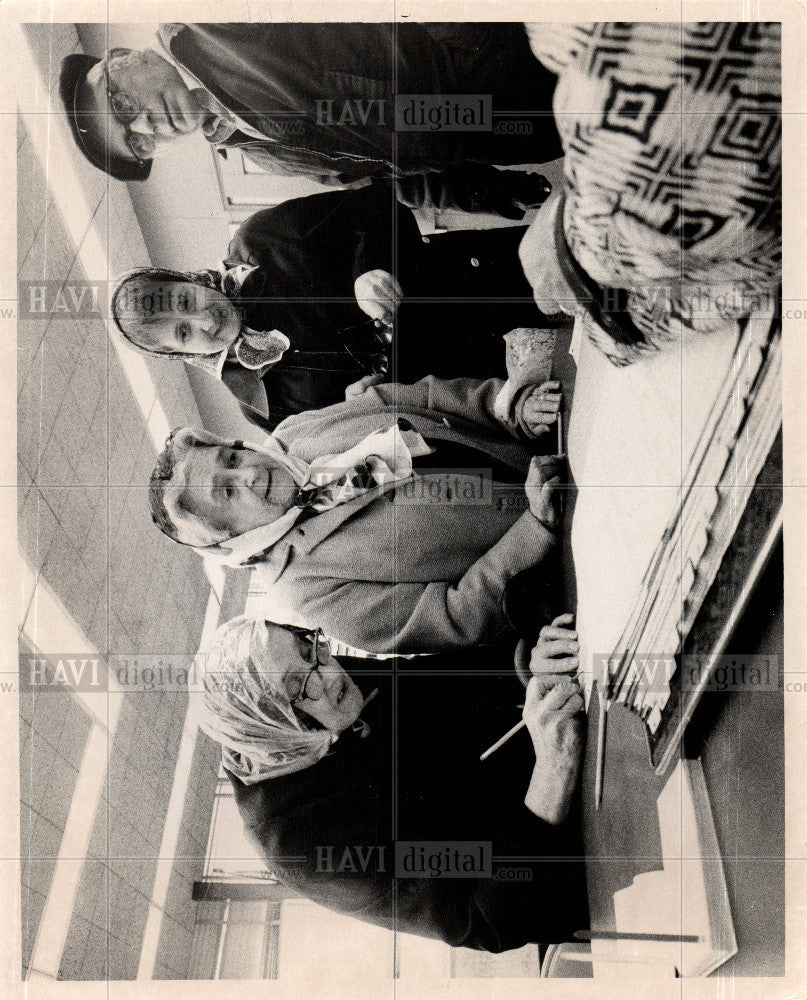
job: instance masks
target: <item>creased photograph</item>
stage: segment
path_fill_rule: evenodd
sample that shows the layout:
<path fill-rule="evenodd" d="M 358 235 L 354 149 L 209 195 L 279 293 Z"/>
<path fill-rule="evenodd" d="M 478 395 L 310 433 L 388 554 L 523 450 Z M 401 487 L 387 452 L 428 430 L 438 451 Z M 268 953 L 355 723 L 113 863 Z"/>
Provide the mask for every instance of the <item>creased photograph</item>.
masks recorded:
<path fill-rule="evenodd" d="M 7 746 L 4 976 L 11 996 L 366 998 L 807 996 L 804 951 L 804 540 L 804 127 L 798 63 L 807 41 L 804 9 L 784 2 L 755 8 L 653 5 L 633 20 L 580 20 L 586 5 L 310 8 L 240 5 L 17 7 L 0 13 L 9 69 L 1 118 L 9 139 L 2 323 L 9 352 L 3 378 L 10 434 L 3 486 L 7 563 L 2 687 Z M 623 16 L 627 5 L 598 4 L 597 16 Z M 157 22 L 176 12 L 199 22 Z"/>

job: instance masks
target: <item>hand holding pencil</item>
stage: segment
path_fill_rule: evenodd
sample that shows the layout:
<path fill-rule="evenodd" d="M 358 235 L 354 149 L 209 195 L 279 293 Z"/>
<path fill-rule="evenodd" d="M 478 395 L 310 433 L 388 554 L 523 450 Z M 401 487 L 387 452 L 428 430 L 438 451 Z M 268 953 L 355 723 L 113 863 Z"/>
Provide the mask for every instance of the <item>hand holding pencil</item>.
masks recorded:
<path fill-rule="evenodd" d="M 520 415 L 519 423 L 525 431 L 535 439 L 549 433 L 553 424 L 558 425 L 561 417 L 563 396 L 560 380 L 548 380 L 527 389 L 519 407 Z M 559 443 L 563 439 L 559 436 Z M 559 446 L 559 452 L 563 448 Z"/>
<path fill-rule="evenodd" d="M 555 535 L 560 531 L 563 515 L 563 486 L 566 470 L 566 459 L 564 455 L 537 455 L 532 457 L 524 487 L 530 511 L 537 520 Z"/>
<path fill-rule="evenodd" d="M 576 631 L 571 627 L 575 616 L 568 612 L 557 617 L 542 629 L 531 655 L 530 670 L 533 675 L 528 686 L 522 720 L 480 756 L 480 760 L 485 760 L 524 726 L 528 727 L 535 751 L 536 761 L 525 803 L 531 811 L 550 824 L 559 824 L 565 821 L 579 776 L 583 750 L 583 731 L 582 714 L 584 703 L 576 675 L 579 665 L 579 645 Z"/>
<path fill-rule="evenodd" d="M 576 679 L 572 675 L 576 674 L 579 663 L 579 645 L 577 641 L 577 634 L 571 626 L 574 620 L 574 615 L 568 612 L 557 617 L 551 624 L 541 629 L 530 659 L 530 668 L 538 700 L 542 699 L 553 688 L 563 684 L 569 687 L 567 702 L 571 701 L 574 694 L 580 697 Z M 480 756 L 479 760 L 485 760 L 527 724 L 525 705 L 525 717 Z"/>
<path fill-rule="evenodd" d="M 583 750 L 583 736 L 582 711 L 584 704 L 576 678 L 569 673 L 577 668 L 569 662 L 566 672 L 535 672 L 527 689 L 524 711 L 524 719 L 533 742 L 536 760 L 525 803 L 532 812 L 550 824 L 557 825 L 566 819 L 578 780 Z M 551 656 L 537 658 L 550 664 L 553 671 L 558 671 L 558 664 L 577 657 L 560 654 L 558 658 Z M 558 643 L 563 647 L 577 642 L 563 638 L 549 638 L 546 643 Z M 562 629 L 554 624 L 545 631 Z"/>

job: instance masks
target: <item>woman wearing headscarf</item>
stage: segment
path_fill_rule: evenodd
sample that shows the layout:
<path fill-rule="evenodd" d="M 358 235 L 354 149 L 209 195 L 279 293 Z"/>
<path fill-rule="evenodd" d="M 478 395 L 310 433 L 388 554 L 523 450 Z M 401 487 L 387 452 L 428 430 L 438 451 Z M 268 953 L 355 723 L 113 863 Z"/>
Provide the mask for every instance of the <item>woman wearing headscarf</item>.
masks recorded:
<path fill-rule="evenodd" d="M 411 212 L 396 201 L 390 187 L 382 184 L 354 191 L 336 192 L 295 199 L 256 213 L 242 225 L 231 242 L 227 259 L 219 268 L 189 273 L 144 267 L 121 276 L 112 296 L 112 318 L 127 345 L 154 355 L 184 360 L 223 380 L 238 398 L 268 418 L 269 430 L 287 415 L 343 401 L 346 387 L 369 375 L 388 375 L 394 381 L 411 382 L 431 373 L 446 377 L 504 375 L 504 349 L 500 336 L 515 327 L 544 325 L 521 269 L 517 251 L 524 227 L 444 233 L 422 238 Z"/>
<path fill-rule="evenodd" d="M 237 399 L 262 416 L 261 426 L 270 431 L 287 416 L 344 400 L 346 387 L 369 375 L 384 376 L 388 369 L 386 329 L 360 313 L 357 304 L 328 297 L 321 299 L 266 294 L 270 281 L 264 268 L 248 265 L 224 266 L 191 273 L 157 268 L 140 268 L 122 275 L 112 294 L 111 313 L 115 325 L 127 346 L 148 355 L 186 362 L 224 382 Z"/>
<path fill-rule="evenodd" d="M 322 634 L 241 616 L 220 628 L 206 656 L 203 729 L 222 746 L 224 763 L 248 835 L 279 879 L 318 904 L 375 924 L 444 941 L 451 945 L 500 952 L 532 942 L 562 942 L 587 923 L 583 868 L 577 823 L 567 818 L 579 761 L 579 692 L 567 675 L 576 669 L 574 632 L 562 627 L 543 635 L 530 666 L 539 674 L 528 686 L 524 714 L 527 726 L 487 760 L 480 762 L 480 752 L 514 724 L 516 702 L 525 698 L 508 657 L 487 649 L 465 650 L 461 656 L 389 661 L 333 657 Z M 562 763 L 546 735 L 550 730 L 575 744 L 576 760 Z M 556 784 L 550 801 L 535 792 L 550 772 Z"/>

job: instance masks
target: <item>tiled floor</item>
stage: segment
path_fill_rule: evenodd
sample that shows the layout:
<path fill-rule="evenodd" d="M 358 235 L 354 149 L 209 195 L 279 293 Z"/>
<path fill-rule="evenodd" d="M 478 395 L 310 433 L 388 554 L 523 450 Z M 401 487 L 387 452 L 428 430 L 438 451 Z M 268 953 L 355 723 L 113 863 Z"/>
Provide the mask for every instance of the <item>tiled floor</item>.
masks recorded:
<path fill-rule="evenodd" d="M 109 336 L 104 318 L 109 275 L 148 260 L 126 187 L 109 183 L 88 165 L 77 164 L 91 220 L 78 234 L 61 216 L 23 116 L 18 129 L 18 256 L 20 281 L 45 285 L 48 304 L 66 281 L 97 287 L 100 312 L 84 315 L 57 313 L 25 316 L 27 286 L 22 285 L 18 339 L 19 547 L 24 560 L 64 605 L 68 615 L 99 653 L 126 656 L 193 654 L 197 647 L 210 587 L 197 557 L 168 541 L 152 527 L 145 489 L 157 453 L 143 413 Z M 59 975 L 65 979 L 135 978 L 187 704 L 186 692 L 125 694 L 118 725 L 107 754 L 108 770 L 81 873 Z M 70 806 L 93 720 L 68 692 L 34 696 L 20 693 L 20 741 L 23 968 L 27 967 L 51 884 Z M 210 743 L 200 740 L 178 850 L 180 857 L 170 883 L 157 964 L 176 977 L 185 973 L 195 910 L 190 887 L 202 868 L 218 758 Z M 79 48 L 73 25 L 25 29 L 41 74 L 52 92 L 62 55 Z M 180 369 L 156 366 L 157 391 L 166 394 L 168 410 L 187 411 L 191 395 Z M 86 241 L 96 241 L 107 251 L 108 267 L 88 275 L 76 255 Z M 19 609 L 27 632 L 36 636 L 35 606 Z"/>

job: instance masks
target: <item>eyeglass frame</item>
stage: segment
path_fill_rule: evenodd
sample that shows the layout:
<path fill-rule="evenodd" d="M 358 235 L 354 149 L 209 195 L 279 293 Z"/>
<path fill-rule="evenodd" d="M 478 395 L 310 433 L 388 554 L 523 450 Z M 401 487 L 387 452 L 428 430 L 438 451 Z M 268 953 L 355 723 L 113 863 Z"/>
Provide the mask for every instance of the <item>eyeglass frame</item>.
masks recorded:
<path fill-rule="evenodd" d="M 332 655 L 331 643 L 321 627 L 313 630 L 297 626 L 285 625 L 286 630 L 298 637 L 310 642 L 314 657 L 314 663 L 306 674 L 301 686 L 300 692 L 289 701 L 293 707 L 299 707 L 302 700 L 319 701 L 324 691 L 314 699 L 306 694 L 308 682 L 313 673 L 318 673 L 322 684 L 322 677 L 319 673 L 319 668 L 329 662 Z M 327 651 L 327 660 L 320 659 L 320 651 L 323 646 Z"/>
<path fill-rule="evenodd" d="M 125 138 L 126 146 L 141 166 L 151 162 L 153 155 L 145 158 L 141 157 L 131 146 L 131 138 L 135 135 L 142 135 L 142 133 L 131 132 L 130 124 L 144 112 L 141 106 L 128 92 L 120 90 L 114 93 L 112 92 L 109 75 L 108 58 L 118 50 L 112 49 L 102 61 L 107 98 L 115 120 L 126 129 Z M 122 94 L 138 107 L 137 113 L 131 115 L 128 122 L 123 120 L 122 113 L 115 109 L 114 100 Z M 152 143 L 154 143 L 153 137 L 149 137 Z"/>

